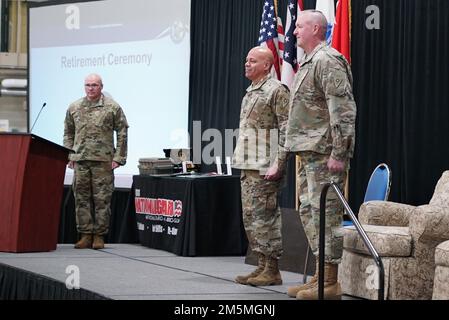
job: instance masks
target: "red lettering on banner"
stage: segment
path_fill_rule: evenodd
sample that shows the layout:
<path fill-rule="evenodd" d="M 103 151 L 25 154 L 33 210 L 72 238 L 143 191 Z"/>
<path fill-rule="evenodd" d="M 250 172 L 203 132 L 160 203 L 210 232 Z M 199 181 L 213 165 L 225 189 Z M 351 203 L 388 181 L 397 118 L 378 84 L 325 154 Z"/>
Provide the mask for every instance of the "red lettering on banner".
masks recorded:
<path fill-rule="evenodd" d="M 135 204 L 136 214 L 142 214 L 159 215 L 171 217 L 180 217 L 182 214 L 182 201 L 178 200 L 159 199 L 149 198 L 135 197 Z"/>
<path fill-rule="evenodd" d="M 145 212 L 147 212 L 149 210 L 149 206 L 152 204 L 148 201 L 149 199 L 144 198 L 143 201 L 144 199 L 143 205 L 144 203 L 142 213 Z"/>
<path fill-rule="evenodd" d="M 159 215 L 163 215 L 162 212 L 162 205 L 163 199 L 157 199 L 157 209 L 155 213 Z"/>
<path fill-rule="evenodd" d="M 141 213 L 143 211 L 142 208 L 142 200 L 144 199 L 140 198 L 137 198 L 136 196 L 135 201 L 135 205 L 136 213 Z"/>
<path fill-rule="evenodd" d="M 167 200 L 163 199 L 162 198 L 161 205 L 161 212 L 160 214 L 164 216 L 167 216 L 167 211 L 166 213 L 167 204 L 166 206 Z"/>
<path fill-rule="evenodd" d="M 176 217 L 180 217 L 182 214 L 182 201 L 178 200 L 177 200 L 173 202 L 175 203 L 175 205 L 174 216 Z"/>
<path fill-rule="evenodd" d="M 174 214 L 174 202 L 172 201 L 168 201 L 167 206 L 167 211 L 169 215 L 169 216 L 173 216 Z"/>

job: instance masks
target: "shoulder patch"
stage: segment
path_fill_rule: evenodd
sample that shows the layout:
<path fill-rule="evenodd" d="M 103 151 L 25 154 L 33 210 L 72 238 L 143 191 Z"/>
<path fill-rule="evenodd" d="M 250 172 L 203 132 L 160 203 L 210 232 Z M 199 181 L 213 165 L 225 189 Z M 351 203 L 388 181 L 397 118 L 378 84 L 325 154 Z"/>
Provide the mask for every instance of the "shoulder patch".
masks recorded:
<path fill-rule="evenodd" d="M 341 96 L 345 95 L 346 91 L 347 83 L 347 77 L 344 71 L 339 69 L 331 69 L 328 75 L 327 80 L 327 84 L 325 84 L 325 90 L 328 94 L 336 96 Z"/>

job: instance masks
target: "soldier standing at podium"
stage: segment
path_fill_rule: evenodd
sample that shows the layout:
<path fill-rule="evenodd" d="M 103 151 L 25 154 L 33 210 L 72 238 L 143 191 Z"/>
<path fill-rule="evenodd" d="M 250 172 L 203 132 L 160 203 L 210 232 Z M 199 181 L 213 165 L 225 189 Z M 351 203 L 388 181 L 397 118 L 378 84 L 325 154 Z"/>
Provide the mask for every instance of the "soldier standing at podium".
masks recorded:
<path fill-rule="evenodd" d="M 241 184 L 243 220 L 250 247 L 258 255 L 258 267 L 252 272 L 246 275 L 237 276 L 235 282 L 257 286 L 280 285 L 282 281 L 278 266 L 278 261 L 282 253 L 281 222 L 281 214 L 277 198 L 285 170 L 286 160 L 286 153 L 283 148 L 288 114 L 289 91 L 280 82 L 270 76 L 270 71 L 274 61 L 273 55 L 269 49 L 261 47 L 255 47 L 248 52 L 245 65 L 245 75 L 252 83 L 243 99 L 241 109 L 239 135 L 233 159 L 233 168 L 241 169 Z"/>
<path fill-rule="evenodd" d="M 110 207 L 112 195 L 114 188 L 114 169 L 126 163 L 127 151 L 127 136 L 128 124 L 124 113 L 119 104 L 102 93 L 103 85 L 101 77 L 96 74 L 90 74 L 85 78 L 84 85 L 86 96 L 72 103 L 67 110 L 64 126 L 64 146 L 75 151 L 69 155 L 69 168 L 74 169 L 73 192 L 74 192 L 77 230 L 81 237 L 79 241 L 75 244 L 75 248 L 80 249 L 88 248 L 99 249 L 104 248 L 104 235 L 108 233 L 111 211 Z M 114 148 L 114 130 L 117 136 L 117 146 Z"/>

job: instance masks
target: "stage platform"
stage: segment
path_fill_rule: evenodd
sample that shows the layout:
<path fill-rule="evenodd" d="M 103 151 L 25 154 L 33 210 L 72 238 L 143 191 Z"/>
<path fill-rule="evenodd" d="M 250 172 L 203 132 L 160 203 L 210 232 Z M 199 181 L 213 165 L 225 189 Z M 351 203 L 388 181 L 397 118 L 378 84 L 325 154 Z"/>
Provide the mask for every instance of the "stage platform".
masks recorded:
<path fill-rule="evenodd" d="M 255 267 L 245 263 L 245 256 L 207 257 L 181 257 L 165 251 L 151 249 L 137 244 L 107 244 L 104 250 L 74 249 L 72 244 L 59 244 L 56 251 L 40 253 L 10 253 L 0 252 L 0 299 L 102 299 L 125 300 L 293 300 L 286 295 L 287 287 L 302 281 L 302 274 L 285 271 L 281 271 L 284 283 L 278 286 L 256 287 L 241 285 L 234 282 L 234 276 L 251 272 Z M 79 289 L 70 290 L 66 288 L 66 281 L 73 286 L 76 270 L 79 270 Z"/>

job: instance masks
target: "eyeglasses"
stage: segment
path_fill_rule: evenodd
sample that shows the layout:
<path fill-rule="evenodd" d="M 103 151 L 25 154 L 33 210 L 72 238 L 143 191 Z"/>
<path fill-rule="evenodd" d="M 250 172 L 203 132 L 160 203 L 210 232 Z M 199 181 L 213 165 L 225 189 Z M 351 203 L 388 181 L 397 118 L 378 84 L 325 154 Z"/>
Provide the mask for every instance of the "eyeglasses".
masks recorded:
<path fill-rule="evenodd" d="M 85 84 L 84 86 L 89 88 L 90 87 L 95 88 L 101 86 L 98 84 Z"/>

